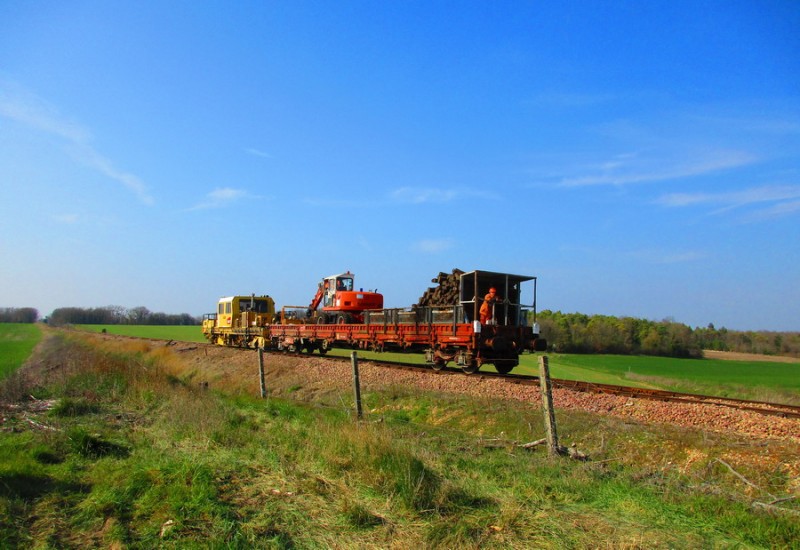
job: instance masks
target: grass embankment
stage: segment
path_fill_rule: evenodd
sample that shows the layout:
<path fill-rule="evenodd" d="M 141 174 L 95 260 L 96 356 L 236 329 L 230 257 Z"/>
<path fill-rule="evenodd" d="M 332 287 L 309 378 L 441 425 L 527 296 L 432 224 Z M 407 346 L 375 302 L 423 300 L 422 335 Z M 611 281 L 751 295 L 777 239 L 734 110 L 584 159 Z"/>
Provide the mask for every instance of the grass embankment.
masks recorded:
<path fill-rule="evenodd" d="M 719 359 L 685 359 L 647 356 L 557 354 L 549 354 L 550 371 L 554 378 L 667 390 L 770 402 L 800 405 L 800 363 L 758 361 L 731 361 Z M 205 342 L 200 326 L 78 325 L 82 329 L 98 332 L 104 329 L 111 334 L 192 342 Z M 425 363 L 421 354 L 377 353 L 359 350 L 359 355 L 367 359 Z M 517 374 L 538 374 L 538 354 L 525 354 L 520 357 L 520 365 L 513 371 Z M 350 350 L 331 350 L 331 355 L 349 356 Z"/>
<path fill-rule="evenodd" d="M 104 331 L 109 334 L 137 337 L 138 338 L 148 338 L 192 342 L 206 342 L 200 326 L 194 325 L 181 326 L 181 325 L 162 326 L 156 325 L 72 325 L 76 329 L 99 333 Z"/>
<path fill-rule="evenodd" d="M 41 330 L 39 326 L 34 324 L 22 324 L 0 323 L 0 380 L 21 366 L 25 360 L 29 357 L 32 351 L 41 338 Z"/>
<path fill-rule="evenodd" d="M 50 412 L 11 417 L 14 430 L 0 431 L 0 546 L 176 548 L 193 547 L 532 547 L 543 548 L 628 547 L 788 547 L 800 545 L 800 525 L 793 516 L 774 516 L 751 508 L 752 499 L 770 500 L 794 490 L 790 465 L 800 465 L 798 446 L 773 442 L 767 445 L 694 432 L 641 427 L 607 418 L 559 411 L 560 431 L 565 442 L 574 441 L 595 460 L 586 462 L 547 458 L 544 452 L 526 452 L 509 443 L 539 438 L 543 431 L 539 412 L 518 404 L 412 392 L 404 389 L 364 395 L 369 421 L 355 423 L 346 407 L 349 394 L 330 396 L 330 408 L 274 398 L 264 400 L 205 391 L 192 380 L 192 371 L 170 347 L 137 347 L 135 342 L 105 342 L 109 349 L 94 348 L 75 335 L 55 334 L 37 363 L 46 375 L 29 387 L 6 383 L 6 391 L 58 400 Z M 714 458 L 722 458 L 760 489 L 744 484 Z M 301 395 L 303 383 L 271 389 L 281 395 Z"/>

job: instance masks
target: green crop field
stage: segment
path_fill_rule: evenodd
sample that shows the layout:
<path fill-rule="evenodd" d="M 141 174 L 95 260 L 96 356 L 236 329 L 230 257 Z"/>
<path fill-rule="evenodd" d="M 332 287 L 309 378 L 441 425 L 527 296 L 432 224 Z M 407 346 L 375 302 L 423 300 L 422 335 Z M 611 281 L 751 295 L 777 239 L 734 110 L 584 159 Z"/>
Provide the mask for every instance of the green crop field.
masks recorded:
<path fill-rule="evenodd" d="M 33 349 L 41 338 L 41 329 L 36 325 L 32 324 L 0 323 L 0 379 L 4 378 L 6 375 L 15 370 L 29 357 Z"/>
<path fill-rule="evenodd" d="M 791 363 L 760 361 L 738 361 L 714 359 L 685 359 L 644 356 L 553 354 L 548 356 L 551 374 L 555 378 L 651 388 L 658 388 L 693 393 L 800 404 L 800 363 Z M 523 355 L 520 366 L 514 372 L 521 374 L 538 374 L 538 355 Z"/>

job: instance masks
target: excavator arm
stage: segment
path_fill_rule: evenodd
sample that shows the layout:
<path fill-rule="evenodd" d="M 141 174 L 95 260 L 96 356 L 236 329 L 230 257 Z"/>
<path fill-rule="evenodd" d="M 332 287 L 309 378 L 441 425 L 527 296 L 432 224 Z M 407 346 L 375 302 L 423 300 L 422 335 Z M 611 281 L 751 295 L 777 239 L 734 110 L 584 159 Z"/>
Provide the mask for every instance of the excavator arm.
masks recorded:
<path fill-rule="evenodd" d="M 315 311 L 323 300 L 326 291 L 329 284 L 327 280 L 319 283 L 317 292 L 310 303 L 309 308 L 311 311 Z"/>

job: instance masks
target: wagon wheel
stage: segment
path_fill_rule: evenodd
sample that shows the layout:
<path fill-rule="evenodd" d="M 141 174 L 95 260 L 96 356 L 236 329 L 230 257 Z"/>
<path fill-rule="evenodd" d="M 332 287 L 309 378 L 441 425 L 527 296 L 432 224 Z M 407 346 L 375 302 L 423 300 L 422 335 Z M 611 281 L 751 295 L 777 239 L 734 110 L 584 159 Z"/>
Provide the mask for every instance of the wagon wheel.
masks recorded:
<path fill-rule="evenodd" d="M 440 371 L 445 367 L 446 363 L 443 359 L 436 357 L 431 365 L 432 369 L 435 371 Z"/>
<path fill-rule="evenodd" d="M 467 374 L 473 374 L 479 370 L 480 366 L 479 362 L 476 359 L 467 364 L 462 366 L 462 371 Z"/>
<path fill-rule="evenodd" d="M 516 365 L 510 361 L 508 362 L 505 361 L 501 362 L 499 361 L 495 363 L 495 367 L 498 373 L 503 374 L 509 374 Z"/>

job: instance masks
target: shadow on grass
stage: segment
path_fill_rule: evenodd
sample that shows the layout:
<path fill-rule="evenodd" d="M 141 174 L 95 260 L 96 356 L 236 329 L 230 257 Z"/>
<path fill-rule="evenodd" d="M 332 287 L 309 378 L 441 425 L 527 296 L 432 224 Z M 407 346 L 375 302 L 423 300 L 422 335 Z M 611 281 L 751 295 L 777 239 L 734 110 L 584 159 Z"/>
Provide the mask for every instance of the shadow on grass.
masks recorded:
<path fill-rule="evenodd" d="M 108 456 L 119 458 L 127 458 L 130 454 L 130 449 L 126 446 L 102 439 L 100 436 L 88 433 L 79 429 L 71 432 L 69 438 L 73 451 L 85 458 L 94 459 L 102 458 Z"/>
<path fill-rule="evenodd" d="M 54 479 L 49 476 L 15 472 L 0 474 L 0 496 L 28 501 L 34 500 L 46 494 L 57 492 L 61 494 L 68 493 L 87 493 L 92 489 L 89 485 L 65 482 Z"/>

